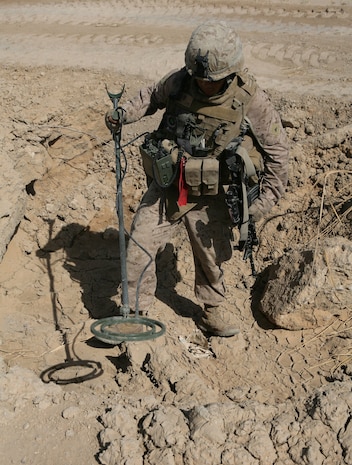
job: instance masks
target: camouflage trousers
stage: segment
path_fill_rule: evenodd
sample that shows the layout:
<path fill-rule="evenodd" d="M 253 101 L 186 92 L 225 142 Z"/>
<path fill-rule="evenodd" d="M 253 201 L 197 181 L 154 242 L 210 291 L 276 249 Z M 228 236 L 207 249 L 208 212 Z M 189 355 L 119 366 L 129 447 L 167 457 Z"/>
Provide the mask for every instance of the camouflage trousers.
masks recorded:
<path fill-rule="evenodd" d="M 186 228 L 193 253 L 195 269 L 195 283 L 194 288 L 195 294 L 199 301 L 207 305 L 218 306 L 225 298 L 225 288 L 221 264 L 231 258 L 232 251 L 231 242 L 231 230 L 230 219 L 223 195 L 211 196 L 204 196 L 197 198 L 197 205 L 176 222 L 170 222 L 167 218 L 163 209 L 160 189 L 153 182 L 144 196 L 135 215 L 131 228 L 131 233 L 127 249 L 127 266 L 129 301 L 130 308 L 134 310 L 136 305 L 136 296 L 138 291 L 138 311 L 148 312 L 153 302 L 157 283 L 155 259 L 159 251 L 163 249 L 170 241 L 181 221 L 183 222 Z"/>

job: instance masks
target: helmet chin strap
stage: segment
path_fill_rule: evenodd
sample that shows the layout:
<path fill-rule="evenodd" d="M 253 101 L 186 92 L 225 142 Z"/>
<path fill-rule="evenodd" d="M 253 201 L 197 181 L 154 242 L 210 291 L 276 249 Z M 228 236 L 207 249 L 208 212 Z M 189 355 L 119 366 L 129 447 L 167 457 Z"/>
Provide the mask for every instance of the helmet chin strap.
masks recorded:
<path fill-rule="evenodd" d="M 232 73 L 232 74 L 226 77 L 226 85 L 227 87 L 232 83 L 236 76 L 236 73 Z"/>

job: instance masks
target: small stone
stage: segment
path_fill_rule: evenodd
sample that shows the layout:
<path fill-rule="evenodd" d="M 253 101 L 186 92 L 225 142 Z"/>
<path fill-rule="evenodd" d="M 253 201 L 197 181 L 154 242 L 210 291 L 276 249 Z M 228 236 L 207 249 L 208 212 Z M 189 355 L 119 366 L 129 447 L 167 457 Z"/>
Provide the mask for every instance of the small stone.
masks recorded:
<path fill-rule="evenodd" d="M 77 417 L 80 412 L 80 409 L 77 407 L 73 406 L 65 409 L 62 413 L 62 417 L 66 419 L 71 419 Z"/>

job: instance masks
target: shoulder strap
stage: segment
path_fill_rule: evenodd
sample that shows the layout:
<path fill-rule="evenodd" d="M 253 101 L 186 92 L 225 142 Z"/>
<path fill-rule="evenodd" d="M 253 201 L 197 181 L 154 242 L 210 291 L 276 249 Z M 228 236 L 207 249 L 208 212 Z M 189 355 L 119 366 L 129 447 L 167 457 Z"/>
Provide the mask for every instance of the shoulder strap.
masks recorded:
<path fill-rule="evenodd" d="M 242 158 L 246 172 L 247 176 L 251 177 L 256 175 L 256 170 L 254 165 L 251 159 L 248 154 L 247 150 L 242 146 L 240 145 L 237 149 L 236 153 Z"/>

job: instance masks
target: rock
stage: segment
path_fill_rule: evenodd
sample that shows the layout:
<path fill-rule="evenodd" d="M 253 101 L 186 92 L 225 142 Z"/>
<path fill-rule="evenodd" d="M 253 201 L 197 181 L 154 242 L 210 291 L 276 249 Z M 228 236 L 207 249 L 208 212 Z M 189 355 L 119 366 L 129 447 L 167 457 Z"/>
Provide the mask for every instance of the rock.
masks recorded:
<path fill-rule="evenodd" d="M 102 422 L 105 428 L 100 434 L 100 439 L 105 449 L 99 455 L 99 462 L 104 465 L 121 464 L 125 464 L 142 465 L 142 461 L 143 451 L 141 442 L 138 437 L 138 426 L 134 416 L 133 410 L 130 406 L 125 407 L 119 404 L 103 415 L 102 416 Z"/>
<path fill-rule="evenodd" d="M 207 401 L 217 402 L 219 399 L 219 395 L 207 384 L 203 378 L 194 373 L 190 373 L 185 375 L 181 378 L 175 383 L 175 393 L 176 391 L 175 401 L 181 406 L 185 408 L 189 407 L 193 405 L 201 404 Z"/>
<path fill-rule="evenodd" d="M 261 299 L 260 309 L 265 316 L 276 325 L 286 329 L 295 330 L 318 327 L 328 323 L 334 315 L 349 307 L 350 303 L 350 295 L 352 287 L 352 242 L 342 237 L 336 237 L 321 241 L 315 249 L 295 251 L 282 257 L 269 270 L 269 279 Z"/>
<path fill-rule="evenodd" d="M 166 407 L 162 407 L 148 415 L 143 422 L 143 429 L 148 439 L 152 443 L 154 447 L 161 448 L 169 448 L 171 447 L 177 451 L 183 451 L 188 440 L 188 434 L 189 432 L 185 417 L 180 410 L 171 406 Z"/>
<path fill-rule="evenodd" d="M 309 135 L 313 135 L 315 133 L 315 129 L 313 124 L 309 123 L 306 123 L 305 127 L 304 129 L 306 134 Z"/>
<path fill-rule="evenodd" d="M 256 428 L 256 430 L 252 432 L 247 446 L 247 450 L 251 453 L 252 456 L 259 460 L 262 465 L 271 465 L 275 463 L 277 456 L 272 442 L 266 429 L 262 427 L 263 428 Z"/>
<path fill-rule="evenodd" d="M 318 420 L 323 424 L 327 426 L 337 435 L 343 431 L 346 425 L 349 425 L 351 420 L 352 396 L 351 387 L 348 383 L 340 382 L 342 383 L 336 382 L 336 383 L 319 388 L 307 401 L 307 405 L 309 413 L 313 420 Z"/>
<path fill-rule="evenodd" d="M 80 408 L 76 406 L 72 406 L 67 408 L 62 412 L 62 417 L 65 419 L 71 419 L 75 418 L 79 416 L 81 412 Z"/>
<path fill-rule="evenodd" d="M 316 145 L 321 148 L 325 149 L 339 146 L 341 144 L 347 140 L 350 140 L 352 136 L 352 125 L 350 124 L 343 127 L 330 130 L 316 138 Z"/>

